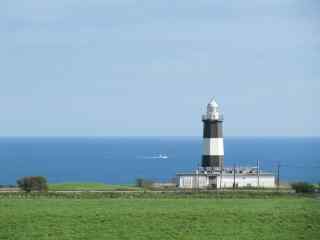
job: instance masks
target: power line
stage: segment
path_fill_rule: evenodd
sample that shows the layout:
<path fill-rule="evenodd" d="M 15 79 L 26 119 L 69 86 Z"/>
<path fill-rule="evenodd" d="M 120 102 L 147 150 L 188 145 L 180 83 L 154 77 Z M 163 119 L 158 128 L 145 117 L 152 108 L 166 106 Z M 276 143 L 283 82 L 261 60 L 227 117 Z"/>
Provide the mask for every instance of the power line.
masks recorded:
<path fill-rule="evenodd" d="M 282 167 L 295 168 L 320 168 L 320 165 L 293 165 L 285 164 L 281 164 Z"/>

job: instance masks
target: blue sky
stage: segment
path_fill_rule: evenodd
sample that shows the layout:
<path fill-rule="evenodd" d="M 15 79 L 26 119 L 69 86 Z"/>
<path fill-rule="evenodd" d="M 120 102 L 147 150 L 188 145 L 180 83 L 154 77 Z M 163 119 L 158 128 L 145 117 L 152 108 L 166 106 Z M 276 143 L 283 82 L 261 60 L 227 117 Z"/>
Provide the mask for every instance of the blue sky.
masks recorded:
<path fill-rule="evenodd" d="M 80 1 L 71 0 L 51 1 L 28 0 L 24 1 L 1 0 L 0 5 L 0 136 L 200 136 L 202 132 L 201 115 L 211 97 L 215 96 L 225 115 L 225 136 L 320 136 L 320 113 L 318 105 L 320 101 L 320 2 L 316 0 L 304 1 L 300 0 L 218 1 L 162 1 L 102 0 Z"/>

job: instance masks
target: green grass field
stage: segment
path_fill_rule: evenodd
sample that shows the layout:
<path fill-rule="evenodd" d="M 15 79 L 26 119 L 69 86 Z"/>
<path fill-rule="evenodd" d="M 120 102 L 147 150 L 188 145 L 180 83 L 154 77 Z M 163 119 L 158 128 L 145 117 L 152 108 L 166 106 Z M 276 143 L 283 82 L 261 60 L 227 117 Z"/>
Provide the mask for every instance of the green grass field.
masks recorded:
<path fill-rule="evenodd" d="M 49 184 L 49 190 L 54 191 L 69 191 L 73 190 L 74 191 L 81 190 L 85 191 L 94 190 L 116 191 L 117 190 L 128 190 L 128 191 L 133 190 L 137 190 L 141 189 L 132 185 L 110 185 L 102 183 L 58 183 L 56 184 Z"/>
<path fill-rule="evenodd" d="M 290 240 L 301 239 L 316 240 L 320 239 L 320 201 L 312 198 L 283 198 L 261 199 L 58 199 L 46 198 L 32 199 L 2 198 L 0 202 L 0 239 L 17 239 L 21 240 L 50 239 L 68 240 L 73 239 L 99 239 L 135 239 L 139 240 L 168 239 L 198 240 L 205 239 L 257 239 L 261 240 L 268 239 L 286 239 Z"/>

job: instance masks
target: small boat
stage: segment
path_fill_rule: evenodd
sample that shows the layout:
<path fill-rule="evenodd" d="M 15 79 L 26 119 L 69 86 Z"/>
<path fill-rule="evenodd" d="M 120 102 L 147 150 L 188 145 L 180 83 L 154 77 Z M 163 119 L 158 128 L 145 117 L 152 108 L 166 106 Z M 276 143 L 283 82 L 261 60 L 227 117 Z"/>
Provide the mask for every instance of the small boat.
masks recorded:
<path fill-rule="evenodd" d="M 168 159 L 169 157 L 165 154 L 160 154 L 157 156 L 152 157 L 152 158 L 157 159 Z"/>

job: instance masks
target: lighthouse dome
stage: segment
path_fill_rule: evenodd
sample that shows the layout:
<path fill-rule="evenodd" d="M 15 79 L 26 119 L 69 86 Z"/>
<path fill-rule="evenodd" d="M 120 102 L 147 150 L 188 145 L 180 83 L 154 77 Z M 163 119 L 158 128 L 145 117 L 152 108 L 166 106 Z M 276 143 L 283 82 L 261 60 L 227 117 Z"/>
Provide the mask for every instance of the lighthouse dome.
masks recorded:
<path fill-rule="evenodd" d="M 215 100 L 214 98 L 208 103 L 208 107 L 209 106 L 213 108 L 218 108 L 219 106 Z"/>
<path fill-rule="evenodd" d="M 222 113 L 221 115 L 219 111 L 219 106 L 217 102 L 216 102 L 214 98 L 208 103 L 207 108 L 207 113 L 201 118 L 204 120 L 218 120 L 222 121 L 223 119 Z"/>

